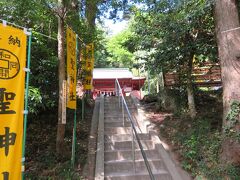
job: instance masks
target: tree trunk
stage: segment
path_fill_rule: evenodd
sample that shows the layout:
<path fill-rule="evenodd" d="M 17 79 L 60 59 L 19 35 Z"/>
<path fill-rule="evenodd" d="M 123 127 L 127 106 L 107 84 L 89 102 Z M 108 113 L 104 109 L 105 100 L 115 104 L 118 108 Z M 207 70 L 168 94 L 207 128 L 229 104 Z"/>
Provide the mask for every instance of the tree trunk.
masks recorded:
<path fill-rule="evenodd" d="M 94 34 L 95 30 L 95 24 L 96 26 L 95 22 L 97 13 L 98 8 L 97 10 L 97 5 L 99 0 L 86 0 L 86 8 L 85 12 L 88 24 L 88 27 L 91 34 Z"/>
<path fill-rule="evenodd" d="M 234 29 L 239 28 L 240 24 L 239 23 L 238 9 L 236 0 L 217 0 L 215 4 L 215 17 L 217 41 L 218 45 L 218 50 L 221 67 L 222 74 L 223 96 L 223 127 L 229 126 L 231 121 L 227 121 L 226 117 L 231 107 L 231 103 L 234 101 L 240 101 L 240 55 L 240 29 Z M 230 163 L 240 164 L 240 149 L 235 140 L 229 138 L 223 142 L 222 149 L 221 159 L 225 162 Z M 239 132 L 240 130 L 239 126 L 234 126 L 235 130 Z M 240 122 L 238 118 L 238 124 Z M 238 156 L 235 155 L 238 154 Z"/>
<path fill-rule="evenodd" d="M 161 70 L 159 74 L 159 85 L 160 91 L 163 90 L 164 90 L 164 77 L 162 67 Z"/>
<path fill-rule="evenodd" d="M 195 50 L 193 47 L 187 51 L 185 55 L 185 59 L 187 60 L 187 68 L 185 72 L 184 73 L 186 72 L 186 83 L 187 87 L 188 105 L 189 113 L 191 118 L 194 119 L 196 116 L 196 109 L 195 105 L 194 94 L 192 78 L 192 74 L 193 60 Z M 189 33 L 188 32 L 185 36 L 185 44 L 189 44 L 191 41 L 191 43 L 195 43 L 195 38 Z"/>
<path fill-rule="evenodd" d="M 65 124 L 62 124 L 62 98 L 63 94 L 62 90 L 63 84 L 63 80 L 65 80 L 65 67 L 64 48 L 64 16 L 59 15 L 58 18 L 58 53 L 59 65 L 58 69 L 59 79 L 59 94 L 58 113 L 58 119 L 57 132 L 56 145 L 56 149 L 57 153 L 62 153 L 63 149 L 65 130 Z M 59 11 L 63 13 L 63 7 L 62 0 L 60 0 L 58 2 L 62 9 Z"/>
<path fill-rule="evenodd" d="M 95 23 L 97 8 L 97 0 L 86 0 L 86 10 L 85 14 L 86 14 L 87 21 L 90 27 L 95 27 Z"/>
<path fill-rule="evenodd" d="M 196 116 L 196 109 L 195 105 L 194 94 L 192 82 L 192 69 L 193 59 L 193 55 L 191 52 L 191 55 L 188 61 L 187 78 L 187 92 L 188 100 L 188 104 L 190 115 L 190 116 L 193 120 Z"/>

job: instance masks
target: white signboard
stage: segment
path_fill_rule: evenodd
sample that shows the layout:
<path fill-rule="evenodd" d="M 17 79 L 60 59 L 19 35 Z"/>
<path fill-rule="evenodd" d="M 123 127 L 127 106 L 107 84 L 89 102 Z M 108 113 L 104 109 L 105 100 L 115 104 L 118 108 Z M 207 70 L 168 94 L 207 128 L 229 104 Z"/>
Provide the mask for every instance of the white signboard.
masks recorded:
<path fill-rule="evenodd" d="M 131 92 L 132 90 L 132 88 L 130 87 L 125 87 L 124 90 L 126 92 Z"/>
<path fill-rule="evenodd" d="M 66 80 L 63 81 L 62 94 L 62 124 L 66 124 L 66 105 L 67 97 L 66 99 L 67 95 L 67 91 L 66 84 L 67 84 Z"/>

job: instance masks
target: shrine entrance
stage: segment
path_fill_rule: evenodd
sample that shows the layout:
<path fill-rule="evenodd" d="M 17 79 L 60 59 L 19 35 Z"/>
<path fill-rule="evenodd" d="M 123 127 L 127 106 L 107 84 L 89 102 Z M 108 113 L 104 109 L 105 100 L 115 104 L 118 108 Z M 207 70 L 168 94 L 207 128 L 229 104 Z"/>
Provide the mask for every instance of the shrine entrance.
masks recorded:
<path fill-rule="evenodd" d="M 143 86 L 146 79 L 145 77 L 134 77 L 132 73 L 133 72 L 130 72 L 128 68 L 95 68 L 93 71 L 93 97 L 95 98 L 101 96 L 115 96 L 115 81 L 117 78 L 119 82 L 121 87 L 123 87 L 123 89 L 124 95 L 128 96 L 131 93 L 135 91 L 140 91 L 141 87 Z"/>

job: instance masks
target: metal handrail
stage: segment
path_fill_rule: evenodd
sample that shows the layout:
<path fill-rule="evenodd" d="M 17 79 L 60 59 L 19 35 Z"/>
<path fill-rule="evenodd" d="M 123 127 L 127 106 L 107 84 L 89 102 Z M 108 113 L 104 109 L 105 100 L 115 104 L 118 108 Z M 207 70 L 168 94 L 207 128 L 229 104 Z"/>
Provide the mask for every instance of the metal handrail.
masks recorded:
<path fill-rule="evenodd" d="M 151 180 L 155 180 L 155 178 L 153 174 L 145 152 L 143 149 L 143 147 L 139 137 L 137 133 L 136 127 L 135 127 L 132 116 L 127 105 L 125 98 L 124 98 L 122 90 L 120 85 L 118 79 L 116 79 L 115 84 L 116 91 L 116 95 L 119 96 L 119 108 L 120 106 L 121 100 L 120 100 L 122 97 L 122 105 L 124 105 L 126 109 L 128 116 L 128 117 L 130 120 L 131 126 L 137 141 L 142 155 L 147 169 Z M 135 157 L 134 157 L 133 156 L 134 160 L 134 171 L 135 169 Z M 135 156 L 135 148 L 133 153 L 134 155 Z M 123 115 L 124 113 L 124 107 L 123 109 Z M 123 119 L 123 125 L 124 123 L 124 118 Z M 132 142 L 134 139 L 134 137 L 132 136 L 133 137 Z M 124 117 L 124 115 L 122 116 Z M 133 149 L 131 150 L 133 151 Z"/>

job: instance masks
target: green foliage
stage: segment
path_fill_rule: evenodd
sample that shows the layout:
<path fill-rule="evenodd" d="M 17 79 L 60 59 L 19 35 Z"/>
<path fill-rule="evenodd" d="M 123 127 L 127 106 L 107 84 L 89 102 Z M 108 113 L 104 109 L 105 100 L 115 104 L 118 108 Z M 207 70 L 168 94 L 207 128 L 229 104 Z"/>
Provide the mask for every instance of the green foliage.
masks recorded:
<path fill-rule="evenodd" d="M 57 52 L 56 47 L 56 42 L 42 37 L 36 34 L 33 38 L 32 51 L 32 64 L 31 66 L 32 72 L 30 76 L 30 85 L 35 86 L 33 87 L 38 87 L 42 95 L 42 108 L 45 109 L 50 109 L 57 105 L 58 89 L 58 79 L 57 75 L 58 69 L 58 61 L 56 53 Z"/>
<path fill-rule="evenodd" d="M 118 34 L 113 37 L 111 37 L 107 43 L 107 50 L 109 55 L 107 60 L 110 62 L 109 66 L 116 67 L 127 67 L 132 68 L 133 60 L 133 55 L 125 46 L 125 45 L 129 40 L 130 35 L 131 37 L 131 32 L 128 30 L 126 30 Z"/>
<path fill-rule="evenodd" d="M 230 125 L 228 126 L 233 127 L 238 123 L 238 122 L 240 111 L 240 102 L 238 101 L 233 101 L 231 105 L 231 109 L 226 118 L 228 122 L 229 120 L 230 124 L 229 122 Z"/>
<path fill-rule="evenodd" d="M 39 110 L 39 106 L 40 108 L 42 104 L 42 97 L 40 92 L 38 88 L 35 88 L 31 86 L 29 86 L 29 90 L 28 105 L 28 109 L 30 113 L 37 114 Z"/>
<path fill-rule="evenodd" d="M 38 32 L 45 34 L 57 39 L 57 15 L 50 9 L 58 5 L 56 0 L 20 0 L 4 1 L 6 0 L 0 2 L 1 8 L 0 7 L 1 18 L 10 22 L 33 29 L 31 60 L 31 65 L 30 84 L 33 89 L 38 91 L 40 100 L 36 101 L 37 96 L 32 92 L 30 93 L 34 96 L 33 103 L 30 99 L 29 107 L 30 111 L 36 115 L 40 112 L 44 110 L 46 111 L 57 107 L 58 97 L 58 56 L 57 58 L 58 46 L 57 41 L 41 35 Z M 100 51 L 105 50 L 101 43 L 104 39 L 104 32 L 98 28 L 95 34 L 90 34 L 87 28 L 86 22 L 83 17 L 79 16 L 80 6 L 73 7 L 76 0 L 70 1 L 64 1 L 65 5 L 69 8 L 66 18 L 66 23 L 85 41 L 79 43 L 80 47 L 85 43 L 89 43 L 88 37 L 92 36 L 95 40 L 95 49 L 98 55 Z M 99 54 L 96 61 L 101 58 Z"/>
<path fill-rule="evenodd" d="M 42 113 L 34 118 L 34 121 L 28 124 L 27 134 L 26 163 L 26 179 L 83 179 L 81 175 L 82 169 L 87 161 L 88 149 L 88 138 L 90 133 L 92 113 L 93 109 L 88 105 L 85 112 L 85 118 L 81 119 L 80 111 L 77 112 L 77 136 L 76 153 L 75 168 L 72 168 L 70 161 L 71 157 L 71 153 L 73 120 L 69 120 L 66 126 L 65 143 L 63 147 L 64 151 L 61 155 L 57 154 L 55 150 L 56 128 L 57 117 L 57 113 L 52 113 L 52 109 L 48 112 Z M 73 119 L 73 111 L 67 111 L 69 119 Z M 78 100 L 78 105 L 80 105 L 82 101 Z"/>
<path fill-rule="evenodd" d="M 238 101 L 233 101 L 231 105 L 231 107 L 229 113 L 227 115 L 226 120 L 227 122 L 225 126 L 223 127 L 225 135 L 228 137 L 232 137 L 236 139 L 240 142 L 240 134 L 239 130 L 235 129 L 236 125 L 240 124 L 239 122 L 240 110 L 240 102 Z"/>
<path fill-rule="evenodd" d="M 209 139 L 210 124 L 208 119 L 197 119 L 191 124 L 191 128 L 187 130 L 186 134 L 181 134 L 179 137 L 183 147 L 184 147 L 182 152 L 185 160 L 183 164 L 184 164 L 183 167 L 187 170 L 193 171 L 194 174 L 196 170 L 195 170 L 198 165 L 198 164 L 203 162 L 207 163 L 209 156 L 211 159 L 208 160 L 214 160 L 216 161 L 218 158 L 218 150 L 220 147 L 220 143 L 217 142 L 220 142 L 216 140 L 215 137 L 210 137 L 214 139 Z M 216 147 L 211 145 L 217 144 Z M 214 161 L 209 161 L 213 164 Z M 208 142 L 212 140 L 211 144 Z M 205 152 L 204 156 L 203 157 L 203 152 Z M 219 132 L 215 134 L 219 135 Z M 214 155 L 214 157 L 211 156 Z"/>
<path fill-rule="evenodd" d="M 200 177 L 210 179 L 223 179 L 224 175 L 232 179 L 236 179 L 240 177 L 239 168 L 234 166 L 226 165 L 222 165 L 219 159 L 222 141 L 223 138 L 221 134 L 218 130 L 211 130 L 211 119 L 204 119 L 200 118 L 192 122 L 186 119 L 177 123 L 186 125 L 189 127 L 186 127 L 181 131 L 182 126 L 178 128 L 176 125 L 175 129 L 176 133 L 173 138 L 175 143 L 179 143 L 180 148 L 181 146 L 182 164 L 183 168 L 192 173 L 196 178 Z"/>
<path fill-rule="evenodd" d="M 206 0 L 202 1 L 193 0 L 189 1 L 159 1 L 154 3 L 150 1 L 145 1 L 150 6 L 144 10 L 135 9 L 135 14 L 131 26 L 134 33 L 132 37 L 135 43 L 134 50 L 137 59 L 142 60 L 144 59 L 142 66 L 145 66 L 145 69 L 150 68 L 150 73 L 154 74 L 159 73 L 161 68 L 165 71 L 174 71 L 172 70 L 183 71 L 186 69 L 181 66 L 185 66 L 189 59 L 191 53 L 196 55 L 196 63 L 208 60 L 214 61 L 215 59 L 217 50 L 214 35 L 214 25 L 211 2 Z M 144 56 L 137 54 L 142 51 Z"/>
<path fill-rule="evenodd" d="M 33 29 L 33 31 L 31 61 L 30 88 L 29 95 L 29 109 L 30 113 L 37 115 L 41 110 L 51 108 L 56 105 L 57 91 L 58 87 L 57 68 L 58 63 L 57 58 L 57 41 L 42 36 L 35 32 L 35 31 L 55 37 L 57 33 L 56 29 L 57 25 L 57 19 L 41 1 L 29 0 L 14 0 L 12 1 L 5 1 L 1 2 L 2 7 L 0 10 L 2 16 L 1 18 L 13 23 Z"/>
<path fill-rule="evenodd" d="M 103 29 L 101 27 L 97 26 L 97 31 L 96 29 L 97 35 L 96 34 L 97 39 L 95 45 L 96 50 L 95 53 L 95 60 L 94 65 L 97 69 L 98 68 L 108 67 L 109 65 L 108 58 L 107 60 L 109 53 L 108 55 L 107 46 L 108 40 L 106 36 L 107 36 Z"/>
<path fill-rule="evenodd" d="M 166 119 L 160 130 L 162 136 L 169 138 L 172 143 L 173 147 L 179 151 L 181 163 L 184 169 L 191 173 L 196 179 L 239 179 L 240 175 L 240 171 L 239 167 L 231 165 L 223 164 L 220 162 L 221 147 L 225 137 L 221 132 L 221 129 L 217 123 L 216 125 L 216 119 L 221 119 L 221 108 L 217 107 L 223 105 L 219 101 L 219 92 L 210 91 L 208 92 L 203 92 L 199 91 L 196 93 L 197 99 L 200 99 L 204 102 L 199 102 L 197 106 L 199 110 L 198 118 L 193 120 L 185 116 L 183 112 L 182 115 L 178 115 L 170 120 Z M 181 105 L 177 107 L 181 109 Z M 220 114 L 220 117 L 216 116 Z"/>
<path fill-rule="evenodd" d="M 74 179 L 78 180 L 82 180 L 83 178 L 84 177 L 80 176 L 80 174 L 75 171 L 73 167 L 72 169 L 71 162 L 69 161 L 67 162 L 62 166 L 56 170 L 59 177 L 59 178 L 69 180 Z"/>

